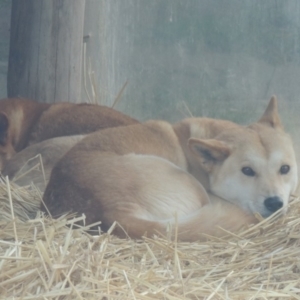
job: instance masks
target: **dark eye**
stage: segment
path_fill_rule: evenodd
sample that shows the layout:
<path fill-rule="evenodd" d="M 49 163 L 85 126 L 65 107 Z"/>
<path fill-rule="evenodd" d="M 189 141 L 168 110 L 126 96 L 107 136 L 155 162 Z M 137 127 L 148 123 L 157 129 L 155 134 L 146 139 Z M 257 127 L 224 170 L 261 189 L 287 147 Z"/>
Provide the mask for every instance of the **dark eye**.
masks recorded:
<path fill-rule="evenodd" d="M 282 165 L 280 169 L 280 174 L 284 175 L 288 173 L 290 170 L 290 166 L 288 165 Z"/>
<path fill-rule="evenodd" d="M 242 171 L 244 175 L 252 177 L 255 176 L 256 173 L 255 172 L 252 168 L 248 167 L 244 167 L 243 166 Z"/>

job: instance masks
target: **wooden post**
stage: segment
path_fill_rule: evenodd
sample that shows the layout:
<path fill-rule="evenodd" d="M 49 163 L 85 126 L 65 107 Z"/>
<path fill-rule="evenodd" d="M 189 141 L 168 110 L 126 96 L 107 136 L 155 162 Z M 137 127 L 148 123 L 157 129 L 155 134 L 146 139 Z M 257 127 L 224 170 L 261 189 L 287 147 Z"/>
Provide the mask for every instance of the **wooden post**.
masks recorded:
<path fill-rule="evenodd" d="M 47 103 L 64 101 L 71 102 L 80 102 L 81 92 L 82 50 L 85 0 L 12 0 L 11 33 L 8 73 L 8 82 L 7 89 L 9 97 L 20 96 L 30 98 L 38 101 Z"/>

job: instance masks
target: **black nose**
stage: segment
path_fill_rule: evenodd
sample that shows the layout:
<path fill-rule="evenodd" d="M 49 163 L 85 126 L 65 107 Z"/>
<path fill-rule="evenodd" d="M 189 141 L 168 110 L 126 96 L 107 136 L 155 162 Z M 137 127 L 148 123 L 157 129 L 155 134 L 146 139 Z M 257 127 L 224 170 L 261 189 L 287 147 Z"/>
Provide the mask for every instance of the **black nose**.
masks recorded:
<path fill-rule="evenodd" d="M 282 199 L 276 196 L 274 197 L 270 197 L 266 199 L 265 198 L 264 204 L 267 209 L 272 212 L 279 210 L 283 205 Z"/>

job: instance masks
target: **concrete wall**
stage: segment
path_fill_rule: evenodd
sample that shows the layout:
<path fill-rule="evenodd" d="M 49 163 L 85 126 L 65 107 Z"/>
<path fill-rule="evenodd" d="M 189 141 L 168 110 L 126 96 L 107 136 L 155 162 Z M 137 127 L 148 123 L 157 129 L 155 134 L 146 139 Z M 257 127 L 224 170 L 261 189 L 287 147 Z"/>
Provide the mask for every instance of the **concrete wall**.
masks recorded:
<path fill-rule="evenodd" d="M 1 0 L 0 3 L 0 98 L 3 98 L 7 96 L 7 89 L 6 85 L 7 81 L 6 82 L 7 70 L 8 60 L 9 46 L 10 24 L 11 4 L 11 0 Z"/>
<path fill-rule="evenodd" d="M 168 1 L 152 0 L 87 0 L 84 37 L 85 57 L 85 80 L 83 86 L 82 100 L 87 101 L 86 89 L 92 99 L 111 106 L 124 84 L 128 83 L 116 108 L 143 120 L 151 118 L 163 118 L 175 122 L 190 113 L 196 116 L 205 116 L 231 119 L 238 122 L 245 123 L 256 120 L 264 109 L 271 95 L 276 94 L 279 98 L 283 121 L 298 140 L 300 96 L 300 2 L 296 0 L 281 1 L 267 0 L 213 0 L 176 0 Z M 9 1 L 0 2 L 1 25 L 0 62 L 0 97 L 6 96 L 5 73 L 7 63 L 9 23 Z"/>

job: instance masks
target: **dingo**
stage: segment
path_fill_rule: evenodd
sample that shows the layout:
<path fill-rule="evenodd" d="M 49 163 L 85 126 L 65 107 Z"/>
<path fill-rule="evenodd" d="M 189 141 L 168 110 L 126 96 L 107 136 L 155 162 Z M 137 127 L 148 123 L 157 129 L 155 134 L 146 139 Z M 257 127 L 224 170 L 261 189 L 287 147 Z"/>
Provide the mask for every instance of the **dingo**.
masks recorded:
<path fill-rule="evenodd" d="M 44 194 L 44 211 L 49 211 L 54 217 L 70 211 L 85 214 L 87 225 L 101 220 L 104 231 L 117 221 L 130 237 L 138 238 L 146 233 L 150 236 L 156 232 L 166 233 L 168 223 L 174 223 L 176 217 L 180 240 L 191 240 L 201 239 L 203 234 L 221 235 L 222 231 L 217 226 L 230 230 L 235 230 L 246 224 L 256 222 L 253 213 L 258 212 L 265 218 L 281 208 L 285 212 L 291 193 L 295 190 L 297 183 L 297 166 L 293 146 L 289 136 L 284 132 L 278 115 L 276 98 L 272 97 L 266 111 L 258 122 L 246 127 L 227 121 L 198 118 L 187 119 L 174 125 L 159 121 L 150 121 L 146 123 L 108 129 L 90 134 L 73 147 L 55 166 Z M 120 228 L 114 232 L 120 236 L 125 236 Z"/>
<path fill-rule="evenodd" d="M 134 119 L 106 106 L 87 104 L 58 103 L 52 104 L 40 103 L 26 99 L 18 98 L 9 98 L 0 100 L 0 171 L 3 167 L 4 162 L 12 157 L 15 153 L 20 151 L 29 145 L 48 139 L 55 137 L 89 133 L 102 128 L 132 124 L 138 122 Z"/>
<path fill-rule="evenodd" d="M 52 138 L 29 146 L 17 153 L 10 159 L 5 162 L 3 169 L 1 172 L 3 176 L 7 176 L 13 181 L 20 186 L 28 186 L 33 183 L 40 191 L 43 194 L 50 177 L 51 172 L 54 166 L 60 158 L 78 142 L 86 136 L 84 135 L 74 135 L 70 136 L 67 136 Z"/>

